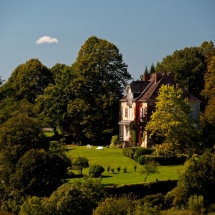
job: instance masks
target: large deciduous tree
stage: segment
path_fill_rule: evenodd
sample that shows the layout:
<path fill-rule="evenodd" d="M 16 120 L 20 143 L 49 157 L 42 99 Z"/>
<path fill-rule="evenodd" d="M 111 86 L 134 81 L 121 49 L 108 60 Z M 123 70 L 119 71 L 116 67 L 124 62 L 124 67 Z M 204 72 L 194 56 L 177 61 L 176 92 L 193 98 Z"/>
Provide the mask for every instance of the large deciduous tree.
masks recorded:
<path fill-rule="evenodd" d="M 49 86 L 45 88 L 44 93 L 43 95 L 39 96 L 36 100 L 37 111 L 43 114 L 41 114 L 41 118 L 46 119 L 46 122 L 54 128 L 55 134 L 56 132 L 56 128 L 57 128 L 66 134 L 70 132 L 70 122 L 68 116 L 67 107 L 69 102 L 73 97 L 73 92 L 71 86 L 70 88 L 70 83 L 73 78 L 71 67 L 68 66 L 63 64 L 56 64 L 55 66 L 51 68 L 51 71 L 54 77 L 54 83 L 50 84 L 49 85 Z"/>
<path fill-rule="evenodd" d="M 205 98 L 207 102 L 204 114 L 202 114 L 201 121 L 203 128 L 203 140 L 208 147 L 213 147 L 215 144 L 215 49 L 212 49 L 214 50 L 210 53 L 210 57 L 208 59 L 208 67 L 207 71 L 205 75 L 205 86 L 203 92 L 202 90 L 202 94 Z"/>
<path fill-rule="evenodd" d="M 192 154 L 199 146 L 198 142 L 199 130 L 196 126 L 194 120 L 190 117 L 191 108 L 188 102 L 184 97 L 182 89 L 177 89 L 173 86 L 163 85 L 160 89 L 156 104 L 156 108 L 149 121 L 146 126 L 146 130 L 151 133 L 149 134 L 152 136 L 154 135 L 164 137 L 166 142 L 172 144 L 176 150 L 177 150 Z"/>
<path fill-rule="evenodd" d="M 122 56 L 119 52 L 119 49 L 113 44 L 104 39 L 100 39 L 92 35 L 81 48 L 75 62 L 72 66 L 72 69 L 75 75 L 70 84 L 74 93 L 75 98 L 68 103 L 68 112 L 71 118 L 71 125 L 70 129 L 75 136 L 81 139 L 90 139 L 96 141 L 103 141 L 106 137 L 111 135 L 116 132 L 118 117 L 118 107 L 119 109 L 118 101 L 122 96 L 123 90 L 123 86 L 131 77 L 127 70 L 127 66 L 123 61 Z"/>
<path fill-rule="evenodd" d="M 56 188 L 62 184 L 62 179 L 64 179 L 67 173 L 67 169 L 70 165 L 70 160 L 62 158 L 55 154 L 51 154 L 47 152 L 43 149 L 32 149 L 28 151 L 21 157 L 16 165 L 15 172 L 11 175 L 10 180 L 10 188 L 16 189 L 25 194 L 33 196 L 41 196 L 39 197 L 49 196 Z"/>
<path fill-rule="evenodd" d="M 0 127 L 0 149 L 2 156 L 2 166 L 1 177 L 4 181 L 4 186 L 5 184 L 6 188 L 9 182 L 9 177 L 12 172 L 14 172 L 15 167 L 18 161 L 24 153 L 33 148 L 43 148 L 48 149 L 49 145 L 45 140 L 45 137 L 40 126 L 36 120 L 24 114 L 19 114 L 11 118 L 4 123 Z"/>
<path fill-rule="evenodd" d="M 8 119 L 19 113 L 26 114 L 30 116 L 35 117 L 34 109 L 35 99 L 39 96 L 43 94 L 44 90 L 53 80 L 53 76 L 50 70 L 45 66 L 37 59 L 31 59 L 25 63 L 20 65 L 14 70 L 12 74 L 8 80 L 0 89 L 0 124 L 4 123 Z"/>
<path fill-rule="evenodd" d="M 204 84 L 204 75 L 206 71 L 206 66 L 207 68 L 206 62 L 205 49 L 197 47 L 192 47 L 188 48 L 185 48 L 181 50 L 177 50 L 171 55 L 169 55 L 162 60 L 162 62 L 157 64 L 156 69 L 157 72 L 174 73 L 175 77 L 175 78 L 179 84 L 183 87 L 188 89 L 190 93 L 198 98 L 200 96 L 200 92 L 203 90 Z"/>
<path fill-rule="evenodd" d="M 21 100 L 25 97 L 29 102 L 34 103 L 35 99 L 40 95 L 43 94 L 44 89 L 48 86 L 48 84 L 52 82 L 52 75 L 49 69 L 45 66 L 37 59 L 31 59 L 25 63 L 20 65 L 14 70 L 12 74 L 8 80 L 4 85 L 5 96 L 8 97 L 15 97 L 16 100 Z"/>
<path fill-rule="evenodd" d="M 174 203 L 179 205 L 180 204 L 186 204 L 190 196 L 196 195 L 201 196 L 203 196 L 205 204 L 206 203 L 215 203 L 214 197 L 215 187 L 215 157 L 214 153 L 211 153 L 207 152 L 201 156 L 197 158 L 193 157 L 185 163 L 185 164 L 179 176 L 179 181 L 177 187 L 172 191 L 171 191 L 174 195 L 175 196 Z"/>

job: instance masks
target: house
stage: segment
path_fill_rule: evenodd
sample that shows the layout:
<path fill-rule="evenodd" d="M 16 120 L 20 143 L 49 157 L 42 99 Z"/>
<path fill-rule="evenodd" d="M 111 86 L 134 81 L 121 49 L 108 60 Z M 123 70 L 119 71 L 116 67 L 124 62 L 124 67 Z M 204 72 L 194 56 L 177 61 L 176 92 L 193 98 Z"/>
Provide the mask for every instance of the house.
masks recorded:
<path fill-rule="evenodd" d="M 120 107 L 119 130 L 119 137 L 120 141 L 124 143 L 126 147 L 127 146 L 132 146 L 131 137 L 131 133 L 134 127 L 136 131 L 137 135 L 137 141 L 139 146 L 146 147 L 151 147 L 149 138 L 146 131 L 144 129 L 151 116 L 152 112 L 155 108 L 155 103 L 157 95 L 158 97 L 158 92 L 160 88 L 163 84 L 178 87 L 178 85 L 174 79 L 174 75 L 171 73 L 167 74 L 155 73 L 153 74 L 145 74 L 142 81 L 134 81 L 126 86 L 126 94 L 120 101 Z M 192 116 L 198 123 L 200 120 L 200 100 L 191 95 L 187 90 L 183 90 L 186 98 L 187 98 L 192 110 Z"/>

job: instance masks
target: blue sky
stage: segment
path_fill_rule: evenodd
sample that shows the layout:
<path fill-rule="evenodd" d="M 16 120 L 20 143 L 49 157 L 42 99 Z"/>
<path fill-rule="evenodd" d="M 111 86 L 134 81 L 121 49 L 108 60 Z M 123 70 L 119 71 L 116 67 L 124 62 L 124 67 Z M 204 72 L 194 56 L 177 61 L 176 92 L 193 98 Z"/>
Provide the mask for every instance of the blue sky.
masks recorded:
<path fill-rule="evenodd" d="M 215 15 L 214 11 L 215 7 L 215 0 L 105 0 L 0 0 L 0 75 L 3 79 L 7 80 L 16 67 L 33 58 L 37 58 L 46 66 L 50 68 L 57 63 L 62 63 L 70 66 L 75 60 L 81 47 L 89 37 L 93 35 L 113 43 L 118 47 L 123 56 L 123 60 L 128 66 L 128 71 L 136 81 L 144 71 L 146 66 L 150 68 L 151 64 L 161 60 L 175 51 L 187 47 L 200 46 L 202 42 L 211 40 L 215 43 Z M 51 38 L 50 44 L 46 42 L 37 45 L 36 41 L 45 36 L 49 36 L 47 42 Z"/>

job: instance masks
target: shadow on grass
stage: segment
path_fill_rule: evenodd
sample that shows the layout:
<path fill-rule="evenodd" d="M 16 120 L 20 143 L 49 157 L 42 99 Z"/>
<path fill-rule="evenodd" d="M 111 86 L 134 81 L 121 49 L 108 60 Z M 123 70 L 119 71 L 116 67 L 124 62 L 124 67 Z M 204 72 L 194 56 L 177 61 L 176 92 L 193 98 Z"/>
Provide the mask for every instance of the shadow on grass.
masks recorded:
<path fill-rule="evenodd" d="M 102 178 L 109 178 L 114 176 L 106 175 L 102 175 Z"/>

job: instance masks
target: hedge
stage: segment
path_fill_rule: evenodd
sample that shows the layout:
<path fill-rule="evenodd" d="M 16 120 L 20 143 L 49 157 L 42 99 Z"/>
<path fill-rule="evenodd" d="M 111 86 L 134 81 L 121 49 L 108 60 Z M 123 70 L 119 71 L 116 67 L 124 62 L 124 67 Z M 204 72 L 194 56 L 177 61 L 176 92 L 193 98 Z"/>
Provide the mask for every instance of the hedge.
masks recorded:
<path fill-rule="evenodd" d="M 167 180 L 165 181 L 159 181 L 147 183 L 138 184 L 124 185 L 113 186 L 109 186 L 105 188 L 108 194 L 111 195 L 118 196 L 131 194 L 140 199 L 148 195 L 153 195 L 161 193 L 161 194 L 165 194 L 170 191 L 177 186 L 177 180 Z"/>
<path fill-rule="evenodd" d="M 171 165 L 179 165 L 184 164 L 187 158 L 186 156 L 159 156 L 147 155 L 143 155 L 138 158 L 138 162 L 142 165 L 143 165 L 148 162 L 153 161 L 159 163 L 159 164 L 164 166 Z"/>

